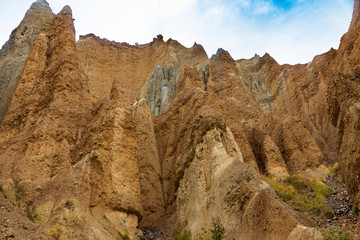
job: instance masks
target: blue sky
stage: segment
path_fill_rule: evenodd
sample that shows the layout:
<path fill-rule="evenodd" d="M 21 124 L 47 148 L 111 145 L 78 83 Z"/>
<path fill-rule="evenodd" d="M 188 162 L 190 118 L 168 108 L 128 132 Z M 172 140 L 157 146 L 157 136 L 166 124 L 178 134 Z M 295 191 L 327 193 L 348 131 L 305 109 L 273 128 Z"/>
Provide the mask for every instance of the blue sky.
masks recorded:
<path fill-rule="evenodd" d="M 274 4 L 280 8 L 284 9 L 288 9 L 292 8 L 294 3 L 297 3 L 297 1 L 285 0 L 274 0 Z"/>
<path fill-rule="evenodd" d="M 353 0 L 178 0 L 101 0 L 47 0 L 55 13 L 59 12 L 64 5 L 68 5 L 72 7 L 77 35 L 91 33 L 107 39 L 134 44 L 135 42 L 144 43 L 150 42 L 159 32 L 166 38 L 174 38 L 187 47 L 191 47 L 196 42 L 203 45 L 210 57 L 220 47 L 228 50 L 234 59 L 249 58 L 256 54 L 262 55 L 267 52 L 280 63 L 307 63 L 316 55 L 328 51 L 331 47 L 338 48 L 340 38 L 347 30 L 351 19 Z M 4 44 L 13 29 L 19 24 L 33 0 L 0 0 L 0 45 Z"/>

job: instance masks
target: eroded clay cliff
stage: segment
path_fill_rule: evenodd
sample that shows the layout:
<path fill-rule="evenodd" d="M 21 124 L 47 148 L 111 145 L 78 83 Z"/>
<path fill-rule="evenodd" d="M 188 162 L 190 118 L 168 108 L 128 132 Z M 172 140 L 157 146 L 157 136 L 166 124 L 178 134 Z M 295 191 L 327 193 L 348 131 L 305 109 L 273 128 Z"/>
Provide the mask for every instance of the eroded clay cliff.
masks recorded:
<path fill-rule="evenodd" d="M 30 52 L 34 41 L 40 33 L 48 30 L 51 21 L 54 15 L 47 2 L 45 1 L 38 1 L 33 3 L 25 15 L 24 18 L 18 27 L 11 32 L 10 38 L 4 45 L 0 51 L 0 121 L 2 121 L 6 112 L 11 96 L 17 85 L 19 77 Z"/>
<path fill-rule="evenodd" d="M 108 41 L 92 34 L 81 36 L 77 43 L 71 9 L 67 5 L 55 16 L 46 2 L 38 0 L 31 7 L 0 53 L 0 183 L 9 200 L 19 202 L 20 210 L 35 209 L 43 218 L 37 230 L 54 239 L 111 239 L 128 235 L 134 240 L 142 236 L 141 228 L 157 229 L 168 236 L 177 225 L 186 223 L 194 236 L 202 236 L 210 227 L 212 218 L 220 217 L 227 233 L 225 239 L 315 239 L 318 235 L 311 221 L 282 202 L 268 184 L 264 182 L 262 176 L 280 180 L 294 173 L 310 179 L 323 179 L 328 173 L 324 163 L 339 162 L 344 180 L 354 201 L 360 202 L 358 131 L 359 113 L 358 89 L 360 48 L 359 23 L 360 0 L 355 0 L 353 18 L 349 30 L 342 39 L 339 48 L 315 57 L 309 64 L 295 65 L 279 65 L 268 53 L 261 57 L 257 55 L 250 59 L 234 60 L 228 52 L 222 49 L 209 58 L 201 45 L 195 44 L 190 49 L 171 39 L 165 42 L 160 34 L 150 43 L 136 46 Z M 19 184 L 26 189 L 26 194 L 18 201 L 14 190 Z"/>

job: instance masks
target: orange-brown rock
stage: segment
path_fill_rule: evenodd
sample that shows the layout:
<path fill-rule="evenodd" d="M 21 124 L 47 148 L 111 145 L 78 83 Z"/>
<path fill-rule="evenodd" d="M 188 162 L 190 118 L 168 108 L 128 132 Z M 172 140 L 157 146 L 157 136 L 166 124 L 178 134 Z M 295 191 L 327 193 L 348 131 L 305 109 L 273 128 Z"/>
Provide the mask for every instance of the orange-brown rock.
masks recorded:
<path fill-rule="evenodd" d="M 34 41 L 41 32 L 46 32 L 49 28 L 50 23 L 54 15 L 46 1 L 42 0 L 38 0 L 32 4 L 30 8 L 25 15 L 19 26 L 11 33 L 9 41 L 7 41 L 0 51 L 0 123 L 3 119 L 12 95 L 16 87 L 22 70 L 31 50 Z"/>
<path fill-rule="evenodd" d="M 24 209 L 34 207 L 42 216 L 41 230 L 57 239 L 112 239 L 120 235 L 138 239 L 141 234 L 140 227 L 156 228 L 168 234 L 179 224 L 187 223 L 194 236 L 200 236 L 210 228 L 212 217 L 220 217 L 227 233 L 226 239 L 314 239 L 319 236 L 312 222 L 280 201 L 272 189 L 262 179 L 261 174 L 278 180 L 295 173 L 311 179 L 326 177 L 327 171 L 323 163 L 339 161 L 342 175 L 354 200 L 360 202 L 359 162 L 360 156 L 358 147 L 360 110 L 359 95 L 359 18 L 360 0 L 355 0 L 353 18 L 348 32 L 343 36 L 339 48 L 315 57 L 309 64 L 279 65 L 269 54 L 235 61 L 227 51 L 221 49 L 209 59 L 200 44 L 187 49 L 175 40 L 164 41 L 160 34 L 150 43 L 136 46 L 108 41 L 91 34 L 84 36 L 76 43 L 71 9 L 66 5 L 55 17 L 45 1 L 39 0 L 30 9 L 21 24 L 12 34 L 9 43 L 0 51 L 0 69 L 17 69 L 0 72 L 0 120 L 5 116 L 0 125 L 0 183 L 5 193 L 12 194 L 15 183 L 25 187 L 27 194 L 19 206 Z M 23 56 L 20 62 L 16 60 L 19 54 Z M 35 29 L 29 33 L 26 29 Z"/>

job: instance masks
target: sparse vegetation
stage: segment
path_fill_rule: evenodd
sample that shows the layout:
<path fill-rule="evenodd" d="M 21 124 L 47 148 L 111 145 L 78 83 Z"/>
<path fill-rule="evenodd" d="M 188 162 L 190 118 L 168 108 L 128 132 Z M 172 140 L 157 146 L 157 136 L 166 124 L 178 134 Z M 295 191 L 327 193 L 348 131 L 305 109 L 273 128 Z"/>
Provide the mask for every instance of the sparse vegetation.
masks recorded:
<path fill-rule="evenodd" d="M 186 229 L 186 224 L 183 225 L 174 230 L 173 235 L 173 239 L 176 240 L 191 240 L 191 233 L 189 229 L 187 227 Z"/>
<path fill-rule="evenodd" d="M 333 177 L 337 175 L 339 170 L 339 167 L 338 163 L 333 164 L 335 165 L 329 167 L 329 171 L 331 176 Z"/>
<path fill-rule="evenodd" d="M 15 198 L 16 202 L 18 202 L 22 200 L 26 195 L 26 191 L 24 187 L 24 186 L 21 185 L 19 180 L 15 180 L 14 183 Z"/>
<path fill-rule="evenodd" d="M 345 232 L 339 227 L 333 227 L 331 228 L 325 228 L 321 230 L 322 236 L 322 238 L 316 240 L 352 240 L 352 238 Z"/>
<path fill-rule="evenodd" d="M 118 233 L 117 238 L 121 240 L 131 240 L 129 232 L 126 228 L 125 230 L 121 231 L 118 231 Z"/>
<path fill-rule="evenodd" d="M 41 222 L 41 215 L 37 212 L 36 211 L 34 206 L 33 206 L 29 208 L 28 208 L 26 212 L 26 215 L 31 221 L 36 222 Z"/>
<path fill-rule="evenodd" d="M 48 230 L 48 234 L 51 238 L 56 240 L 60 239 L 60 238 L 63 233 L 63 227 L 58 225 L 55 226 L 55 227 Z"/>
<path fill-rule="evenodd" d="M 222 240 L 225 234 L 225 229 L 223 225 L 221 224 L 220 219 L 220 218 L 216 217 L 218 218 L 214 218 L 212 224 L 212 228 L 210 229 L 211 235 L 211 239 L 214 240 Z"/>
<path fill-rule="evenodd" d="M 187 228 L 186 227 L 187 224 L 183 225 L 175 230 L 174 229 L 173 235 L 173 239 L 176 240 L 193 240 L 191 239 L 198 240 L 222 240 L 225 236 L 225 229 L 220 220 L 220 218 L 216 217 L 218 218 L 213 218 L 211 227 L 205 234 L 200 237 L 192 238 L 192 236 L 191 231 Z"/>
<path fill-rule="evenodd" d="M 343 181 L 343 180 L 340 179 L 340 185 L 344 187 L 346 187 L 346 185 Z"/>
<path fill-rule="evenodd" d="M 265 181 L 272 186 L 272 187 L 283 201 L 287 203 L 295 209 L 313 218 L 316 217 L 329 218 L 333 216 L 333 212 L 324 202 L 327 197 L 331 196 L 333 190 L 329 187 L 325 185 L 314 180 L 309 180 L 296 175 L 291 176 L 287 177 L 281 182 L 269 179 L 270 178 L 264 178 Z"/>

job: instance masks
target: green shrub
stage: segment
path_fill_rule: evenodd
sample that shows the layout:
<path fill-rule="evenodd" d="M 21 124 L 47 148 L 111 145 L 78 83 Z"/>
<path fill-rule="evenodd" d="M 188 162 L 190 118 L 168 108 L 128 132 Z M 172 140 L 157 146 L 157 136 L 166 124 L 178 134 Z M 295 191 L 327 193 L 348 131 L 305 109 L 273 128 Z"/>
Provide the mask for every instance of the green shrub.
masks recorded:
<path fill-rule="evenodd" d="M 174 230 L 173 235 L 173 239 L 176 240 L 191 240 L 191 233 L 189 229 L 184 226 L 182 226 Z"/>
<path fill-rule="evenodd" d="M 283 201 L 287 203 L 295 209 L 311 217 L 315 217 L 319 216 L 323 218 L 331 218 L 333 215 L 333 211 L 325 203 L 325 199 L 330 196 L 334 192 L 331 188 L 325 185 L 314 180 L 309 180 L 296 175 L 291 176 L 287 177 L 282 181 L 276 181 L 265 177 L 264 179 L 267 183 L 271 185 L 278 195 Z"/>
<path fill-rule="evenodd" d="M 223 225 L 221 224 L 220 219 L 221 218 L 214 218 L 212 224 L 212 228 L 210 229 L 211 235 L 211 239 L 214 240 L 222 240 L 225 234 L 225 229 Z"/>
<path fill-rule="evenodd" d="M 360 211 L 358 206 L 357 205 L 353 205 L 352 210 L 355 215 L 358 216 Z"/>
<path fill-rule="evenodd" d="M 26 215 L 31 221 L 36 222 L 36 221 L 39 222 L 41 221 L 41 215 L 37 212 L 36 211 L 34 206 L 32 207 L 27 209 L 26 214 Z"/>
<path fill-rule="evenodd" d="M 340 228 L 338 227 L 334 227 L 330 228 L 326 228 L 321 230 L 322 236 L 323 237 L 317 240 L 352 240 L 352 238 L 345 232 Z"/>
<path fill-rule="evenodd" d="M 14 182 L 15 198 L 16 202 L 18 202 L 22 200 L 26 195 L 26 191 L 24 187 L 21 185 L 19 180 L 15 180 Z"/>

